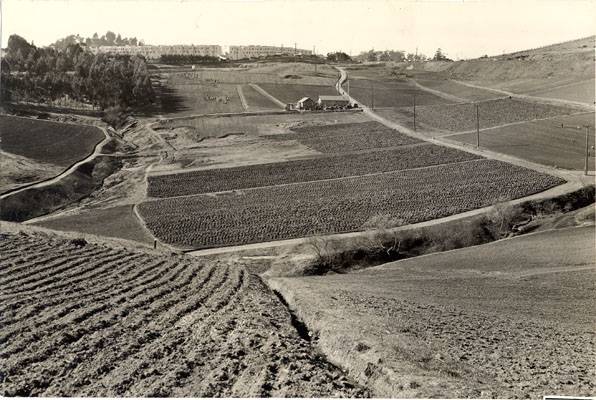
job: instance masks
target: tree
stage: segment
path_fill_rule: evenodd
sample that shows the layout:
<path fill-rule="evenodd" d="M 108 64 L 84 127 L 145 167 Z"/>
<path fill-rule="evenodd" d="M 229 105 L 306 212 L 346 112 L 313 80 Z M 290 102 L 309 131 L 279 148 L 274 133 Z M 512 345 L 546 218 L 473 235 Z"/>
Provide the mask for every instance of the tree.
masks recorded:
<path fill-rule="evenodd" d="M 367 231 L 367 234 L 365 238 L 365 246 L 372 250 L 385 252 L 390 257 L 397 257 L 400 251 L 401 241 L 397 233 L 394 228 L 404 225 L 405 221 L 400 218 L 393 217 L 387 214 L 379 214 L 373 216 L 366 221 L 363 226 Z"/>
<path fill-rule="evenodd" d="M 115 33 L 111 31 L 107 31 L 106 35 L 105 36 L 106 44 L 109 45 L 114 45 L 114 44 L 116 37 Z"/>
<path fill-rule="evenodd" d="M 434 61 L 454 61 L 445 56 L 442 51 L 441 48 L 438 48 L 433 58 Z"/>
<path fill-rule="evenodd" d="M 343 52 L 333 52 L 327 54 L 327 60 L 337 62 L 344 62 L 351 61 L 351 60 L 350 56 Z"/>

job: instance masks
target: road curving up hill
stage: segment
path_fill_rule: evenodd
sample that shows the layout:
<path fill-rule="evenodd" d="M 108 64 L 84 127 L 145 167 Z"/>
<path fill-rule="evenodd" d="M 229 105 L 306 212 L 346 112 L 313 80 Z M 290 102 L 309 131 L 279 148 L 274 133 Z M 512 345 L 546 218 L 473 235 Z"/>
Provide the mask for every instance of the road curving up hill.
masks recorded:
<path fill-rule="evenodd" d="M 367 392 L 350 381 L 341 370 L 328 363 L 296 329 L 286 308 L 259 278 L 242 267 L 201 262 L 190 257 L 132 250 L 117 246 L 79 242 L 41 233 L 13 231 L 0 230 L 0 393 L 4 396 L 77 396 L 108 397 L 125 396 L 148 397 L 307 397 L 366 396 Z"/>

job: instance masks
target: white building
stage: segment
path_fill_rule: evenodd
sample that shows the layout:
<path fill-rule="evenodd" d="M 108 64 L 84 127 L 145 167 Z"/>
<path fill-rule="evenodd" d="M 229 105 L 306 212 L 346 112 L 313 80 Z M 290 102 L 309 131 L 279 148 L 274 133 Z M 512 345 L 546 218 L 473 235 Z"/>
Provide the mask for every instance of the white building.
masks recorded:
<path fill-rule="evenodd" d="M 89 47 L 90 51 L 95 54 L 102 53 L 106 53 L 120 55 L 141 55 L 150 60 L 157 60 L 163 55 L 178 55 L 201 56 L 205 56 L 218 57 L 222 55 L 222 51 L 221 46 L 217 45 L 158 45 L 154 46 L 150 45 L 144 45 L 142 46 L 109 46 Z"/>
<path fill-rule="evenodd" d="M 229 58 L 233 60 L 253 58 L 280 55 L 312 55 L 312 50 L 296 49 L 292 47 L 279 46 L 263 46 L 257 45 L 239 46 L 231 45 L 229 48 Z"/>

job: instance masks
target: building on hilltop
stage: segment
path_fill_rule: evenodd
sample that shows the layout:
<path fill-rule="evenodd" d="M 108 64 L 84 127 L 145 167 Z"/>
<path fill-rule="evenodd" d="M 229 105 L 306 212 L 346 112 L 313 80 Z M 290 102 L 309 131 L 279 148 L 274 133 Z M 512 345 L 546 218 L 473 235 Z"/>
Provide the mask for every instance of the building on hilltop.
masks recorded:
<path fill-rule="evenodd" d="M 229 58 L 233 60 L 256 58 L 280 55 L 295 55 L 299 56 L 306 55 L 312 55 L 312 50 L 298 49 L 292 47 L 264 46 L 257 45 L 241 46 L 231 45 L 229 48 Z"/>
<path fill-rule="evenodd" d="M 89 47 L 90 51 L 95 54 L 102 53 L 106 53 L 120 55 L 140 55 L 150 60 L 157 60 L 163 55 L 176 55 L 220 57 L 222 54 L 221 46 L 217 45 L 144 45 L 142 46 L 107 46 Z"/>

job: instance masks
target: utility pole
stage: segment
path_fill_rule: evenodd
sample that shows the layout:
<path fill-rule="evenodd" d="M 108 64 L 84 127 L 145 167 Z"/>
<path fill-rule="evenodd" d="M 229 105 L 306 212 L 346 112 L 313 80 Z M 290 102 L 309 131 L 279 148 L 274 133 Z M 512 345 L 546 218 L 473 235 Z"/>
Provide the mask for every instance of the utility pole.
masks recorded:
<path fill-rule="evenodd" d="M 350 95 L 350 81 L 348 77 L 347 82 L 347 92 L 349 98 Z"/>
<path fill-rule="evenodd" d="M 585 130 L 585 146 L 584 171 L 584 175 L 588 176 L 589 172 L 589 161 L 590 149 L 589 144 L 590 128 L 593 128 L 589 125 L 577 126 L 566 126 L 563 124 L 561 124 L 561 128 L 573 129 L 578 130 L 582 128 L 582 126 Z"/>
<path fill-rule="evenodd" d="M 585 139 L 586 139 L 585 156 L 585 164 L 584 173 L 586 176 L 588 175 L 589 167 L 589 125 L 585 125 L 586 134 Z"/>
<path fill-rule="evenodd" d="M 477 104 L 475 104 L 476 112 L 476 124 L 477 142 L 476 147 L 479 148 L 480 146 L 480 136 L 479 132 L 480 128 L 479 117 L 479 105 Z"/>
<path fill-rule="evenodd" d="M 414 131 L 416 131 L 416 94 L 414 94 L 413 101 L 413 121 Z"/>
<path fill-rule="evenodd" d="M 374 84 L 371 80 L 371 110 L 374 111 Z"/>

